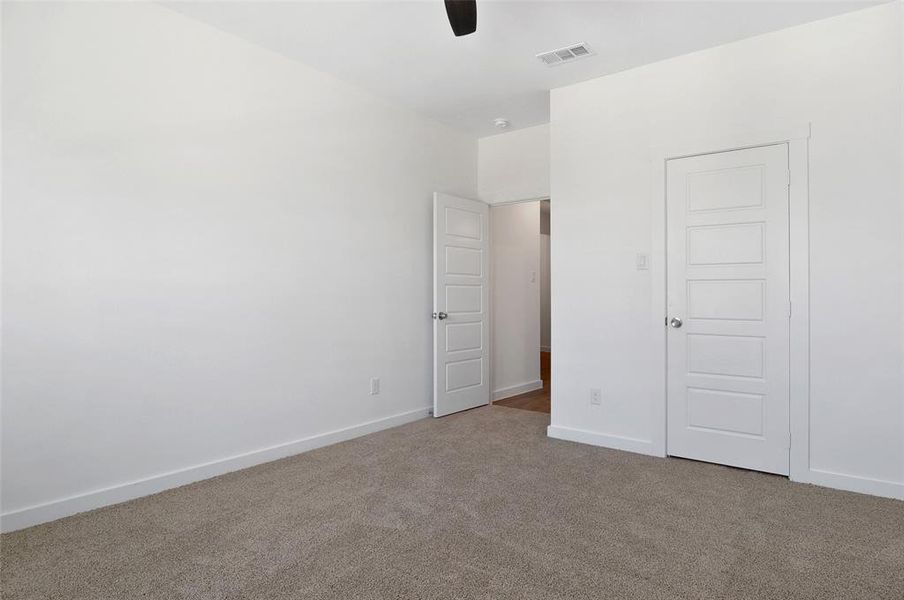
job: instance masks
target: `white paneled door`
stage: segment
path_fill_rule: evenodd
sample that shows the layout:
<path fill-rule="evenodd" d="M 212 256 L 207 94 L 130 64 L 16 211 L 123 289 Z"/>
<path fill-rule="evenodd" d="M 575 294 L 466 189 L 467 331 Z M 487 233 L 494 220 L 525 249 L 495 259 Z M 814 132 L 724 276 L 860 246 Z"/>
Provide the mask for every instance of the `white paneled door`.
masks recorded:
<path fill-rule="evenodd" d="M 789 474 L 789 318 L 789 178 L 787 145 L 782 144 L 668 160 L 667 166 L 668 274 L 668 454 L 677 456 L 785 475 Z"/>
<path fill-rule="evenodd" d="M 438 417 L 489 403 L 489 242 L 488 205 L 482 202 L 436 193 L 434 200 L 434 416 Z"/>

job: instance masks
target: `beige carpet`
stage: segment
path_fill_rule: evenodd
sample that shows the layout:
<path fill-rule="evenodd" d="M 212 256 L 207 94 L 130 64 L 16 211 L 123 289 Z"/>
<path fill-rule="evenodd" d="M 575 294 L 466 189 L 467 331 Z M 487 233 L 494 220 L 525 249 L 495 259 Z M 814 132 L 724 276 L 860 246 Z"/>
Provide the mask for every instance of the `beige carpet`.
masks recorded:
<path fill-rule="evenodd" d="M 496 407 L 416 423 L 186 487 L 2 536 L 2 599 L 278 599 L 506 598 L 754 599 L 904 599 L 904 503 L 791 483 L 781 478 L 688 461 L 655 459 L 545 438 L 546 414 Z"/>

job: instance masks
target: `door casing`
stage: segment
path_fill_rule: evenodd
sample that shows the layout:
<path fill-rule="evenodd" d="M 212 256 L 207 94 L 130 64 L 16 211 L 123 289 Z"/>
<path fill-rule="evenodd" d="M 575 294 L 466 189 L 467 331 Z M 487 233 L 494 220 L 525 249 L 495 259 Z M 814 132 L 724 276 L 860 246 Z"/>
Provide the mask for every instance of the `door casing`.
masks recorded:
<path fill-rule="evenodd" d="M 667 314 L 667 276 L 666 161 L 674 159 L 783 143 L 788 144 L 791 181 L 789 189 L 790 267 L 790 295 L 791 309 L 790 332 L 790 480 L 802 482 L 810 482 L 809 429 L 809 206 L 808 148 L 811 126 L 807 124 L 761 132 L 730 134 L 709 139 L 696 139 L 651 149 L 652 174 L 651 285 L 651 322 L 654 350 L 658 365 L 652 374 L 658 398 L 653 403 L 653 421 L 652 450 L 655 455 L 666 457 L 667 451 L 667 331 L 665 321 Z"/>

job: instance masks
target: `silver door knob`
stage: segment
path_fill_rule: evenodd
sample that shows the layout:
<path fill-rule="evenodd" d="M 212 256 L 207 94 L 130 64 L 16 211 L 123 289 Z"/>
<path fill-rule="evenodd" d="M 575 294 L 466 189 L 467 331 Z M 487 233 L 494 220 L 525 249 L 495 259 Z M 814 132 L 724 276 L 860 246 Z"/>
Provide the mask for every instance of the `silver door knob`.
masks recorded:
<path fill-rule="evenodd" d="M 448 318 L 448 317 L 447 313 L 443 312 L 439 312 L 437 313 L 433 313 L 433 318 L 435 319 L 444 320 Z"/>
<path fill-rule="evenodd" d="M 682 327 L 683 323 L 681 319 L 676 317 L 673 317 L 670 321 L 670 326 L 674 328 L 678 328 Z"/>

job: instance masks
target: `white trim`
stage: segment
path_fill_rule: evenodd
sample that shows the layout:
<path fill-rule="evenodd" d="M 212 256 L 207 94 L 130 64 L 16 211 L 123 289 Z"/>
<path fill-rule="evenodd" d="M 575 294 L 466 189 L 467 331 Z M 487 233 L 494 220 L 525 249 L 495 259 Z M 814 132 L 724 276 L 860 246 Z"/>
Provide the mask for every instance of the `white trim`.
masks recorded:
<path fill-rule="evenodd" d="M 651 157 L 654 161 L 680 158 L 756 147 L 790 142 L 794 140 L 805 140 L 811 138 L 811 124 L 807 123 L 788 127 L 756 132 L 737 132 L 710 137 L 705 137 L 651 147 Z"/>
<path fill-rule="evenodd" d="M 548 196 L 543 196 L 534 198 L 511 200 L 502 201 L 496 202 L 489 202 L 485 201 L 489 206 L 493 207 L 525 203 L 533 202 L 550 201 L 550 196 L 546 195 Z"/>
<path fill-rule="evenodd" d="M 789 139 L 788 144 L 789 167 L 791 179 L 789 189 L 789 263 L 791 316 L 789 341 L 790 409 L 790 435 L 789 478 L 794 481 L 807 482 L 810 471 L 810 444 L 809 440 L 810 420 L 810 392 L 809 307 L 809 208 L 808 139 Z"/>
<path fill-rule="evenodd" d="M 127 501 L 184 485 L 308 451 L 401 425 L 427 417 L 430 410 L 428 406 L 356 425 L 237 455 L 73 496 L 5 513 L 0 516 L 0 530 L 4 533 L 51 521 L 82 512 Z"/>
<path fill-rule="evenodd" d="M 904 0 L 898 0 L 899 32 L 900 48 L 899 64 L 904 66 Z M 904 394 L 901 394 L 901 408 L 899 448 L 901 455 L 901 482 L 904 487 Z M 904 148 L 902 148 L 899 183 L 901 193 L 904 194 Z M 904 97 L 904 75 L 899 80 L 899 93 Z M 901 309 L 904 316 L 904 281 L 902 281 L 901 291 L 902 295 Z M 900 107 L 901 126 L 904 127 L 904 101 Z M 904 384 L 904 353 L 902 353 L 901 370 L 901 380 Z M 901 333 L 902 347 L 904 347 L 904 319 L 902 319 Z M 904 264 L 904 243 L 902 243 L 901 263 Z M 904 232 L 904 211 L 902 211 L 901 226 Z M 900 498 L 904 501 L 904 490 L 902 488 Z M 901 240 L 904 242 L 904 235 Z"/>
<path fill-rule="evenodd" d="M 654 151 L 652 160 L 651 217 L 651 244 L 650 267 L 652 299 L 651 298 L 652 356 L 659 364 L 650 375 L 657 397 L 654 397 L 651 409 L 652 425 L 652 442 L 657 456 L 665 457 L 667 453 L 667 344 L 665 321 L 667 314 L 667 265 L 666 230 L 667 223 L 666 212 L 666 161 L 669 155 Z"/>
<path fill-rule="evenodd" d="M 896 499 L 904 500 L 904 483 L 838 473 L 816 469 L 808 469 L 808 483 L 815 485 L 849 491 Z"/>
<path fill-rule="evenodd" d="M 900 64 L 904 66 L 904 0 L 899 0 L 899 4 L 900 36 Z M 901 451 L 902 455 L 901 466 L 901 481 L 904 482 L 904 394 L 902 394 L 901 401 Z M 904 193 L 904 151 L 902 155 L 900 178 L 901 192 Z M 901 309 L 904 316 L 904 282 L 902 282 L 902 300 Z M 902 127 L 904 127 L 904 101 L 901 104 L 901 117 Z M 902 382 L 904 382 L 904 353 L 902 353 L 902 361 L 901 370 Z M 901 89 L 900 90 L 902 96 L 904 96 L 904 76 L 900 80 Z M 902 319 L 902 347 L 904 347 L 904 319 Z M 902 217 L 901 221 L 902 231 L 904 231 L 904 211 L 902 211 Z M 902 243 L 902 264 L 904 264 L 904 243 Z M 902 491 L 901 499 L 904 500 L 904 491 Z"/>
<path fill-rule="evenodd" d="M 495 293 L 495 246 L 493 236 L 493 205 L 488 203 L 489 208 L 487 219 L 487 229 L 489 260 L 488 261 L 488 304 L 487 308 L 489 333 L 488 346 L 487 350 L 489 354 L 488 366 L 489 370 L 489 397 L 488 401 L 489 405 L 493 404 L 495 393 L 493 389 L 495 382 L 495 347 L 496 343 L 495 314 L 496 309 L 494 297 Z"/>
<path fill-rule="evenodd" d="M 652 148 L 651 229 L 651 325 L 653 329 L 653 354 L 662 365 L 651 374 L 660 399 L 653 404 L 653 446 L 658 456 L 667 456 L 667 347 L 665 319 L 667 315 L 666 184 L 666 160 L 783 143 L 788 144 L 789 163 L 792 179 L 789 192 L 790 262 L 790 299 L 792 303 L 790 342 L 790 478 L 795 481 L 810 482 L 809 455 L 809 232 L 808 207 L 809 203 L 808 148 L 811 127 L 809 123 L 768 132 L 738 133 L 707 139 L 692 140 L 673 145 Z"/>
<path fill-rule="evenodd" d="M 535 380 L 498 389 L 493 391 L 492 396 L 494 401 L 500 400 L 540 389 L 543 387 L 543 381 L 540 379 Z"/>
<path fill-rule="evenodd" d="M 636 453 L 653 456 L 659 456 L 652 441 L 609 434 L 605 434 L 574 428 L 551 425 L 547 427 L 547 436 L 552 438 Z"/>

